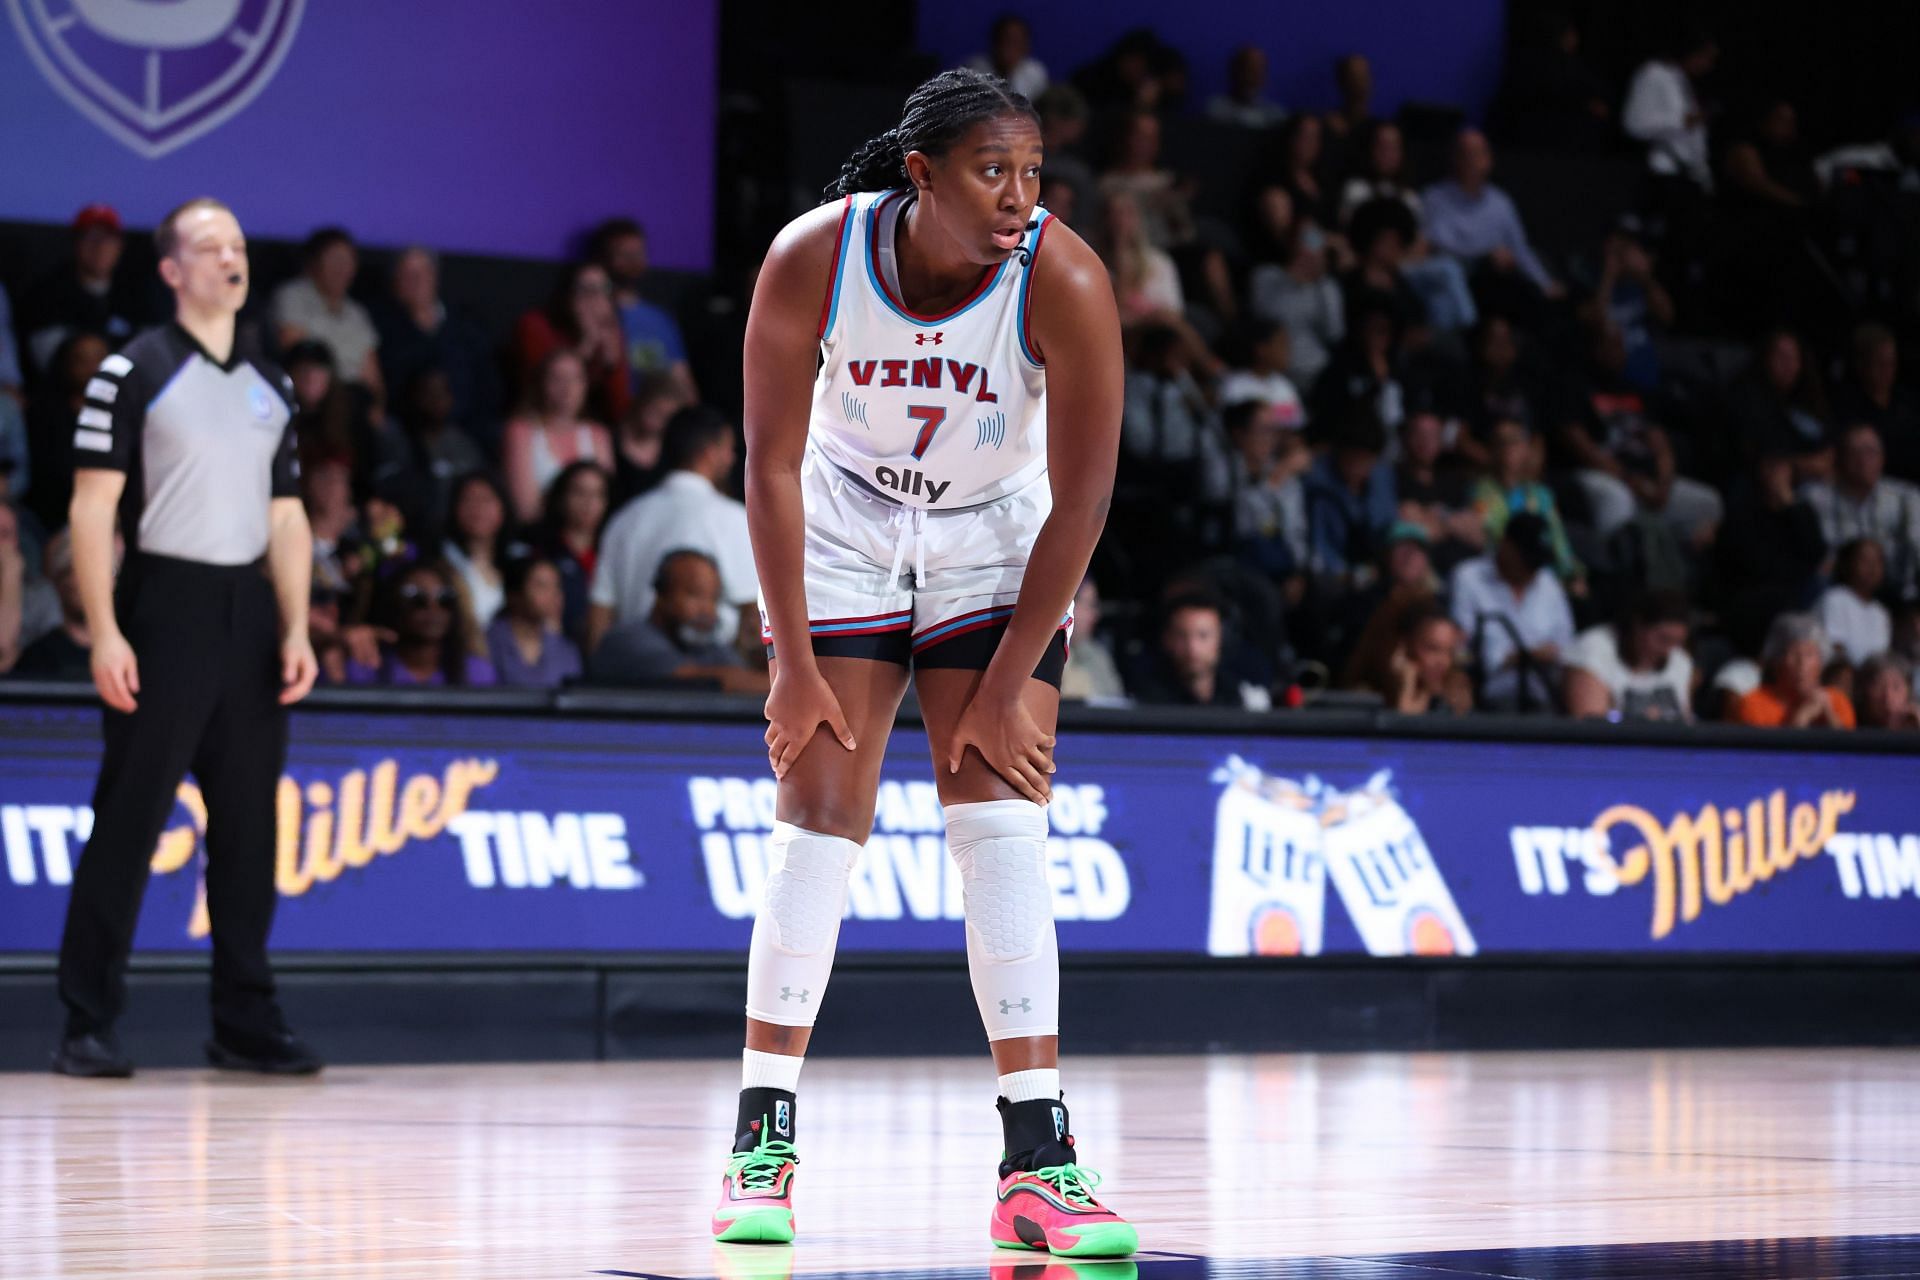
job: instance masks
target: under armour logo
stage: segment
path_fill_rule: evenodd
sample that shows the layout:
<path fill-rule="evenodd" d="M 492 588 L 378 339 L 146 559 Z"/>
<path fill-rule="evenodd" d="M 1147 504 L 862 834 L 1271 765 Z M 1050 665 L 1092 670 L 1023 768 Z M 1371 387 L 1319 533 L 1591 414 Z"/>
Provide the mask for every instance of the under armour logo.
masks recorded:
<path fill-rule="evenodd" d="M 925 333 L 916 333 L 916 345 L 924 346 L 930 343 L 937 346 L 942 343 L 943 331 L 937 331 L 930 335 Z"/>
<path fill-rule="evenodd" d="M 796 992 L 791 987 L 783 986 L 781 992 L 780 998 L 783 1002 L 791 1000 L 797 1000 L 802 1003 L 808 1003 L 809 989 L 801 989 Z"/>
<path fill-rule="evenodd" d="M 1030 999 L 1022 997 L 1017 1003 L 1004 999 L 999 1001 L 1000 1012 L 1005 1016 L 1015 1011 L 1024 1012 L 1031 1012 Z"/>

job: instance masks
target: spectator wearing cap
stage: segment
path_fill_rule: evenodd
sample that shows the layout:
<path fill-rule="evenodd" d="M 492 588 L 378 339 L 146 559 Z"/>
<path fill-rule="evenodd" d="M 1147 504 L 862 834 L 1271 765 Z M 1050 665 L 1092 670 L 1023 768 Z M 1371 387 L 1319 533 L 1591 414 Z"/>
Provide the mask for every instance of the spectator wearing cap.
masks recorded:
<path fill-rule="evenodd" d="M 302 249 L 303 274 L 276 289 L 268 307 L 279 347 L 284 350 L 303 340 L 317 341 L 327 348 L 340 381 L 366 390 L 374 418 L 382 416 L 386 386 L 377 357 L 379 335 L 367 310 L 348 295 L 359 269 L 359 252 L 349 232 L 334 226 L 311 233 Z"/>
<path fill-rule="evenodd" d="M 64 529 L 48 541 L 43 555 L 44 578 L 57 596 L 60 623 L 26 645 L 11 673 L 22 678 L 82 682 L 90 680 L 91 639 L 74 569 L 70 533 Z"/>
<path fill-rule="evenodd" d="M 645 615 L 628 619 L 611 629 L 594 652 L 589 672 L 592 683 L 618 685 L 666 685 L 686 683 L 720 687 L 721 691 L 764 694 L 770 686 L 766 672 L 748 669 L 737 650 L 715 638 L 723 626 L 721 611 L 723 580 L 718 562 L 706 552 L 682 547 L 670 551 L 660 560 L 653 580 L 652 602 Z"/>
<path fill-rule="evenodd" d="M 1473 505 L 1482 518 L 1489 543 L 1501 539 L 1511 518 L 1522 512 L 1540 517 L 1546 525 L 1554 570 L 1576 595 L 1584 594 L 1586 569 L 1575 556 L 1551 490 L 1538 480 L 1543 462 L 1542 442 L 1523 424 L 1510 418 L 1495 422 L 1490 437 L 1491 469 L 1473 488 Z"/>
<path fill-rule="evenodd" d="M 1127 691 L 1107 642 L 1099 634 L 1101 618 L 1101 596 L 1095 580 L 1089 575 L 1084 577 L 1074 597 L 1074 630 L 1067 661 L 1062 675 L 1061 694 L 1062 699 L 1110 704 L 1127 700 Z"/>
<path fill-rule="evenodd" d="M 1888 473 L 1908 482 L 1920 482 L 1920 394 L 1898 380 L 1900 359 L 1898 342 L 1892 330 L 1876 322 L 1859 325 L 1852 336 L 1851 377 L 1834 397 L 1834 417 L 1842 423 L 1866 422 L 1878 429 L 1886 447 Z"/>
<path fill-rule="evenodd" d="M 1840 434 L 1833 479 L 1807 484 L 1804 497 L 1818 516 L 1827 545 L 1836 548 L 1862 537 L 1877 541 L 1884 555 L 1888 588 L 1898 600 L 1913 599 L 1920 584 L 1920 487 L 1884 476 L 1885 450 L 1878 431 L 1868 423 L 1851 424 Z"/>
<path fill-rule="evenodd" d="M 637 220 L 622 216 L 602 223 L 591 236 L 590 257 L 604 270 L 611 286 L 613 305 L 619 320 L 630 387 L 649 375 L 663 373 L 674 379 L 689 401 L 698 401 L 699 395 L 688 360 L 685 342 L 679 325 L 670 312 L 646 299 L 641 291 L 650 266 L 646 231 Z"/>
<path fill-rule="evenodd" d="M 1382 539 L 1398 515 L 1392 467 L 1383 461 L 1387 437 L 1377 418 L 1363 410 L 1354 413 L 1337 434 L 1328 453 L 1313 463 L 1304 478 L 1309 534 L 1309 564 L 1314 576 L 1345 579 L 1374 559 Z"/>
<path fill-rule="evenodd" d="M 1031 29 L 1025 18 L 1009 13 L 997 17 L 991 25 L 988 50 L 971 58 L 966 65 L 971 69 L 989 73 L 1005 80 L 1014 91 L 1034 101 L 1046 92 L 1050 85 L 1049 73 L 1043 64 L 1032 56 L 1033 41 Z"/>
<path fill-rule="evenodd" d="M 1451 611 L 1482 671 L 1481 702 L 1498 709 L 1545 710 L 1553 708 L 1558 666 L 1575 638 L 1568 599 L 1552 569 L 1554 549 L 1546 520 L 1524 510 L 1510 518 L 1493 552 L 1464 562 L 1455 568 L 1450 585 Z"/>
<path fill-rule="evenodd" d="M 1871 538 L 1858 537 L 1841 546 L 1835 558 L 1834 582 L 1821 596 L 1815 612 L 1838 654 L 1856 666 L 1887 650 L 1891 642 L 1891 617 L 1886 607 L 1876 598 L 1886 579 L 1885 555 L 1879 543 Z"/>
<path fill-rule="evenodd" d="M 1285 108 L 1267 94 L 1269 71 L 1267 54 L 1257 44 L 1243 44 L 1234 50 L 1228 63 L 1228 91 L 1215 97 L 1208 103 L 1208 116 L 1216 122 L 1254 129 L 1270 128 L 1283 122 L 1287 115 Z"/>
<path fill-rule="evenodd" d="M 1916 709 L 1914 695 L 1914 671 L 1907 659 L 1898 654 L 1883 653 L 1867 660 L 1855 675 L 1858 724 L 1862 729 L 1911 730 L 1920 729 L 1920 709 Z"/>
<path fill-rule="evenodd" d="M 1228 707 L 1249 710 L 1268 710 L 1272 704 L 1269 690 L 1242 679 L 1224 665 L 1226 606 L 1215 594 L 1196 591 L 1178 594 L 1165 605 L 1157 646 L 1148 668 L 1132 683 L 1139 702 L 1150 705 Z"/>
<path fill-rule="evenodd" d="M 1638 597 L 1618 622 L 1598 625 L 1580 633 L 1567 656 L 1564 693 L 1568 714 L 1574 717 L 1689 722 L 1697 675 L 1687 648 L 1691 610 L 1684 595 L 1674 591 L 1651 591 Z"/>
<path fill-rule="evenodd" d="M 41 278 L 23 295 L 20 321 L 31 361 L 39 370 L 51 369 L 56 351 L 75 333 L 97 333 L 106 339 L 110 348 L 117 348 L 142 327 L 160 318 L 150 283 L 119 270 L 124 246 L 123 228 L 118 212 L 105 204 L 94 204 L 81 209 L 71 223 L 71 256 Z"/>
<path fill-rule="evenodd" d="M 1653 398 L 1626 377 L 1627 352 L 1623 332 L 1604 319 L 1590 331 L 1585 376 L 1571 416 L 1561 429 L 1561 439 L 1590 505 L 1594 525 L 1601 538 L 1609 538 L 1641 512 L 1663 518 L 1685 545 L 1705 547 L 1725 514 L 1722 498 L 1715 488 L 1678 474 L 1674 447 L 1666 430 L 1656 419 Z"/>
<path fill-rule="evenodd" d="M 489 659 L 504 686 L 552 689 L 581 676 L 582 662 L 578 648 L 562 631 L 564 600 L 559 570 L 551 560 L 537 555 L 510 558 L 503 571 L 505 604 L 486 631 Z"/>
<path fill-rule="evenodd" d="M 452 397 L 451 420 L 460 423 L 467 433 L 490 448 L 498 445 L 503 395 L 489 337 L 476 319 L 463 308 L 447 305 L 441 294 L 439 255 L 429 248 L 413 245 L 393 258 L 387 294 L 372 311 L 378 337 L 378 358 L 385 384 L 404 400 L 416 376 L 430 368 L 443 371 Z"/>
<path fill-rule="evenodd" d="M 1456 137 L 1453 145 L 1451 178 L 1427 188 L 1423 195 L 1426 235 L 1436 251 L 1449 255 L 1477 274 L 1484 297 L 1525 303 L 1527 294 L 1514 286 L 1522 279 L 1550 299 L 1564 295 L 1564 287 L 1552 277 L 1531 246 L 1516 206 L 1506 192 L 1489 180 L 1494 166 L 1491 146 L 1479 129 L 1467 128 Z"/>
<path fill-rule="evenodd" d="M 1733 722 L 1760 727 L 1815 727 L 1853 729 L 1857 720 L 1850 699 L 1838 689 L 1824 686 L 1821 679 L 1829 642 L 1818 620 L 1808 613 L 1786 613 L 1774 620 L 1761 653 L 1764 681 L 1751 692 L 1731 702 L 1729 717 Z"/>

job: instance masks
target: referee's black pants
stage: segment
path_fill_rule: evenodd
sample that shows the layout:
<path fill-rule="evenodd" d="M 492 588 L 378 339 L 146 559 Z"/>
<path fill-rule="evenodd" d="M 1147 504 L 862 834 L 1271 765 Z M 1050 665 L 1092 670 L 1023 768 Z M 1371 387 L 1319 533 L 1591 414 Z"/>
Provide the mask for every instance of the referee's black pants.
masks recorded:
<path fill-rule="evenodd" d="M 189 769 L 200 787 L 207 813 L 204 878 L 212 941 L 212 1009 L 215 1028 L 239 1036 L 271 1033 L 281 1027 L 266 947 L 276 901 L 276 794 L 287 751 L 287 714 L 277 700 L 281 689 L 278 610 L 271 584 L 258 565 L 219 566 L 138 554 L 123 568 L 116 592 L 116 613 L 137 659 L 139 691 L 132 714 L 104 710 L 104 757 L 93 799 L 94 827 L 75 871 L 60 954 L 58 982 L 70 1036 L 110 1028 L 125 1006 L 127 961 L 156 845 L 174 809 L 177 789 Z"/>

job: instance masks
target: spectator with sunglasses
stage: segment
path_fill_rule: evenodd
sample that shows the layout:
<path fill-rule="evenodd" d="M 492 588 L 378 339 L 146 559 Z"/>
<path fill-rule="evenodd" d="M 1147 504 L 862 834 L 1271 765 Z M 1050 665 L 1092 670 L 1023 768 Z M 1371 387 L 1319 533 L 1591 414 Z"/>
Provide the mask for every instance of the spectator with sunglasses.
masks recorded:
<path fill-rule="evenodd" d="M 375 624 L 391 633 L 393 640 L 381 643 L 378 666 L 370 666 L 350 657 L 346 666 L 346 683 L 354 685 L 484 687 L 500 683 L 493 663 L 472 653 L 465 618 L 453 571 L 440 562 L 414 564 L 385 583 L 376 606 Z"/>

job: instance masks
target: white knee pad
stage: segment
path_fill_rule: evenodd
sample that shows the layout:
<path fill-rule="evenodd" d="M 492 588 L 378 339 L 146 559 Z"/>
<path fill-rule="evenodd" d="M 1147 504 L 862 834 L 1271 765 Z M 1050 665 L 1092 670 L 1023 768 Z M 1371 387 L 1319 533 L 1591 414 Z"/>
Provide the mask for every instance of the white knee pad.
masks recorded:
<path fill-rule="evenodd" d="M 747 1015 L 755 1020 L 786 1026 L 813 1026 L 829 978 L 846 899 L 847 879 L 861 852 L 861 846 L 849 839 L 812 832 L 778 821 L 768 839 L 768 878 L 761 907 L 756 917 L 749 954 Z"/>
<path fill-rule="evenodd" d="M 1057 944 L 1046 872 L 1047 821 L 1044 809 L 1023 799 L 951 805 L 945 808 L 949 847 L 962 877 L 969 967 L 976 999 L 989 1040 L 1058 1034 L 1059 990 Z"/>

